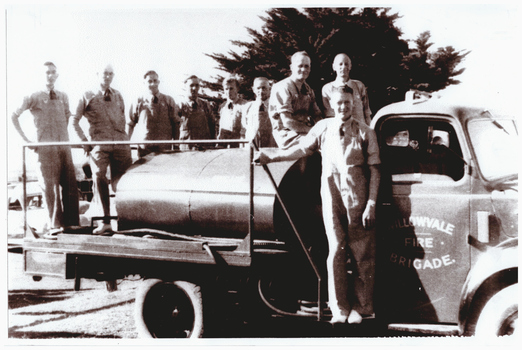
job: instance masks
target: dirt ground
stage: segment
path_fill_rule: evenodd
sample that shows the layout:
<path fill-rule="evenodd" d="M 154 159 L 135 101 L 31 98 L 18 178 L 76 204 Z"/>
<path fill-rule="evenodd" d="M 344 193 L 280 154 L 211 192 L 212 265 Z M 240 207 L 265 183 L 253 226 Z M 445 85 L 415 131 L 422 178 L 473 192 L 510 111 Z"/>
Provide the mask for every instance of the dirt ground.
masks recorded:
<path fill-rule="evenodd" d="M 8 320 L 8 337 L 20 339 L 90 338 L 108 338 L 131 339 L 138 337 L 134 329 L 133 312 L 135 290 L 137 283 L 132 281 L 119 281 L 118 291 L 108 292 L 104 283 L 91 280 L 82 280 L 80 291 L 74 291 L 74 281 L 61 278 L 49 277 L 43 277 L 41 281 L 35 281 L 23 271 L 23 255 L 16 253 L 7 253 Z M 16 242 L 21 238 L 23 230 L 23 212 L 19 210 L 9 210 L 8 217 L 8 229 L 9 243 Z M 34 227 L 39 227 L 42 220 L 45 216 L 44 210 L 40 208 L 32 208 L 28 213 L 28 221 Z"/>
<path fill-rule="evenodd" d="M 9 271 L 8 276 L 8 317 L 9 321 L 8 336 L 12 338 L 34 339 L 65 338 L 136 338 L 137 334 L 134 329 L 133 316 L 134 296 L 136 283 L 122 280 L 116 292 L 107 292 L 105 284 L 91 280 L 82 280 L 81 290 L 77 292 L 73 291 L 74 281 L 51 277 L 44 277 L 41 281 L 37 282 L 23 273 L 23 258 L 22 254 L 8 253 L 8 260 Z"/>

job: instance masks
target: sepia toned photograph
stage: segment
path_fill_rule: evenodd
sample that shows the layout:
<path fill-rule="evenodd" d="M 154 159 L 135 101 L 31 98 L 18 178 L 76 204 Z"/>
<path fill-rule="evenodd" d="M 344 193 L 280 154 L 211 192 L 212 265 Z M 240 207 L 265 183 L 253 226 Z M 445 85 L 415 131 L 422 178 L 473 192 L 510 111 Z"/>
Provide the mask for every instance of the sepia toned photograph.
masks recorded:
<path fill-rule="evenodd" d="M 201 347 L 374 346 L 391 347 L 428 345 L 493 346 L 514 347 L 518 339 L 518 183 L 520 142 L 516 106 L 520 70 L 518 47 L 521 14 L 519 4 L 317 3 L 234 3 L 195 3 L 4 4 L 5 110 L 5 289 L 4 346 L 162 346 Z"/>

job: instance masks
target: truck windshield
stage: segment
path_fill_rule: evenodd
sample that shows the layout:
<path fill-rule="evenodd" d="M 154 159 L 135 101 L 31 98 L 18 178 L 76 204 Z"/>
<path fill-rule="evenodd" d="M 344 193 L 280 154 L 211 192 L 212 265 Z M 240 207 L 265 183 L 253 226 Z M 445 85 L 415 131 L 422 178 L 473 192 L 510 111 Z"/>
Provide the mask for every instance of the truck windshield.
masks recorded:
<path fill-rule="evenodd" d="M 517 174 L 519 153 L 518 142 L 518 133 L 517 126 L 514 120 L 510 118 L 502 118 L 494 117 L 487 111 L 482 114 L 487 114 L 488 119 L 481 119 L 471 120 L 468 124 L 468 129 L 472 145 L 477 158 L 479 167 L 484 177 L 488 180 L 492 180 Z"/>

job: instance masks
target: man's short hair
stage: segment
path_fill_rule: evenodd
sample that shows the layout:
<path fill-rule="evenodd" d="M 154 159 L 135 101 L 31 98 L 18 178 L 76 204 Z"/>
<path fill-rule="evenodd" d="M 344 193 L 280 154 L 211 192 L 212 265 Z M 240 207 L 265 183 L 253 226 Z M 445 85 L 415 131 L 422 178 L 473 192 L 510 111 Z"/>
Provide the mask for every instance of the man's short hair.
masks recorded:
<path fill-rule="evenodd" d="M 111 63 L 109 63 L 101 65 L 97 71 L 98 76 L 99 75 L 102 74 L 109 69 L 114 75 L 114 68 Z"/>
<path fill-rule="evenodd" d="M 350 57 L 345 53 L 340 53 L 335 56 L 332 64 L 335 63 L 336 59 L 341 56 L 343 56 L 347 58 L 351 68 L 352 64 L 352 62 Z"/>
<path fill-rule="evenodd" d="M 47 61 L 42 65 L 47 66 L 52 66 L 56 68 L 56 66 L 53 62 L 49 61 Z"/>
<path fill-rule="evenodd" d="M 296 58 L 300 56 L 307 57 L 310 59 L 310 57 L 306 51 L 299 51 L 295 53 L 291 56 L 291 64 L 293 64 Z"/>
<path fill-rule="evenodd" d="M 234 74 L 231 74 L 224 78 L 224 79 L 222 83 L 223 87 L 226 85 L 233 83 L 235 84 L 238 89 L 239 89 L 240 85 L 238 76 Z"/>
<path fill-rule="evenodd" d="M 156 71 L 152 70 L 150 70 L 146 72 L 143 77 L 145 79 L 148 77 L 146 76 L 153 75 L 159 76 Z"/>
<path fill-rule="evenodd" d="M 196 79 L 198 82 L 199 84 L 200 80 L 196 75 L 190 75 L 189 77 L 184 80 L 184 84 L 186 84 L 189 80 Z"/>
<path fill-rule="evenodd" d="M 264 77 L 256 77 L 254 80 L 252 85 L 254 85 L 257 83 L 255 82 L 262 81 L 266 81 L 270 86 L 270 82 L 268 78 Z"/>

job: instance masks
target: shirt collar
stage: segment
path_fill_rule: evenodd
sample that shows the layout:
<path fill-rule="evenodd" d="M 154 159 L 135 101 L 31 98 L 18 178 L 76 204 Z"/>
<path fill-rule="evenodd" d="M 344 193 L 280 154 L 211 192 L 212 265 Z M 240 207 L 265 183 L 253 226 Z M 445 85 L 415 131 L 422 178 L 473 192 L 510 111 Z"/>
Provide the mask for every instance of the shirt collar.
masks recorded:
<path fill-rule="evenodd" d="M 347 81 L 342 81 L 341 79 L 337 79 L 337 78 L 333 81 L 333 85 L 337 87 L 344 86 L 344 85 L 348 85 L 348 84 L 350 80 L 349 78 Z"/>
<path fill-rule="evenodd" d="M 353 116 L 348 120 L 344 122 L 341 122 L 341 125 L 345 127 L 344 128 L 345 133 L 349 133 L 353 135 L 354 131 L 358 128 L 358 121 Z"/>
<path fill-rule="evenodd" d="M 344 127 L 345 130 L 349 130 L 352 129 L 358 125 L 357 123 L 358 123 L 356 119 L 352 116 L 347 121 L 343 121 L 340 119 L 336 117 L 332 118 L 333 119 L 332 122 L 334 127 L 337 128 Z"/>
<path fill-rule="evenodd" d="M 99 91 L 100 91 L 102 95 L 106 93 L 104 92 L 107 91 L 111 94 L 113 94 L 113 89 L 110 87 L 105 90 L 104 91 L 100 85 Z"/>
<path fill-rule="evenodd" d="M 187 95 L 186 98 L 186 102 L 190 103 L 195 102 L 199 103 L 199 97 L 197 97 L 194 99 L 193 100 L 191 95 Z"/>
<path fill-rule="evenodd" d="M 268 106 L 269 99 L 266 99 L 265 101 L 258 99 L 260 100 L 256 100 L 258 105 L 259 106 L 264 105 L 265 108 L 269 107 Z"/>
<path fill-rule="evenodd" d="M 300 92 L 305 83 L 306 82 L 302 82 L 295 80 L 291 77 L 290 78 L 290 79 L 295 86 L 298 92 Z"/>
<path fill-rule="evenodd" d="M 231 102 L 234 105 L 238 104 L 240 100 L 240 99 L 239 95 L 236 99 L 237 100 L 232 100 L 228 99 L 227 98 L 226 103 L 227 107 Z"/>

